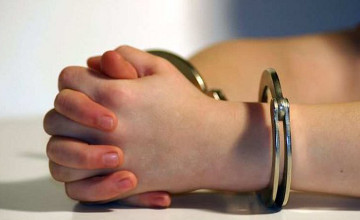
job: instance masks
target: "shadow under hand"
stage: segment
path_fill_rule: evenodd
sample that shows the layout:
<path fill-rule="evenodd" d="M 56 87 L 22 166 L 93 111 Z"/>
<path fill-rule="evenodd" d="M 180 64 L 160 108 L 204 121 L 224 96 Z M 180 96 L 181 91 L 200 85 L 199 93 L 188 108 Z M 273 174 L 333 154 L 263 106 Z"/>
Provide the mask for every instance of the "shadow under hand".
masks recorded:
<path fill-rule="evenodd" d="M 104 204 L 88 204 L 78 203 L 73 207 L 73 211 L 76 212 L 90 213 L 107 212 L 111 212 L 112 210 L 119 209 L 140 209 L 140 207 L 131 206 L 127 205 L 121 201 L 116 201 L 112 202 Z"/>
<path fill-rule="evenodd" d="M 205 210 L 230 214 L 246 215 L 257 214 L 271 214 L 281 210 L 270 209 L 266 208 L 259 200 L 255 193 L 244 193 L 240 194 L 230 193 L 197 192 L 193 193 L 173 196 L 171 208 L 184 208 Z M 323 210 L 360 211 L 360 198 L 320 194 L 297 192 L 291 192 L 289 203 L 284 209 L 289 210 L 293 209 L 300 210 Z"/>
<path fill-rule="evenodd" d="M 66 195 L 63 184 L 59 183 L 48 177 L 44 177 L 38 179 L 23 181 L 0 183 L 0 209 L 34 212 L 52 212 L 56 211 L 73 212 L 110 212 L 114 209 L 134 209 L 135 207 L 127 206 L 120 201 L 104 204 L 85 205 L 69 199 Z"/>
<path fill-rule="evenodd" d="M 44 177 L 42 178 L 25 181 L 12 182 L 0 183 L 0 209 L 17 210 L 21 211 L 36 212 L 68 211 L 72 211 L 75 204 L 75 202 L 66 197 L 63 185 L 54 181 L 49 177 Z"/>
<path fill-rule="evenodd" d="M 186 194 L 182 194 L 174 196 L 173 195 L 171 208 L 180 208 L 197 209 L 230 214 L 248 215 L 253 214 L 268 214 L 275 213 L 277 210 L 268 209 L 261 204 L 254 193 L 246 193 L 238 194 L 234 193 L 214 192 L 209 191 L 203 192 L 197 192 Z"/>
<path fill-rule="evenodd" d="M 318 210 L 329 210 L 356 211 L 360 211 L 360 198 L 341 196 L 322 194 L 307 193 L 297 192 L 291 192 L 289 202 L 285 209 L 295 209 Z"/>
<path fill-rule="evenodd" d="M 121 202 L 115 202 L 106 204 L 86 205 L 75 202 L 66 197 L 62 184 L 54 182 L 49 176 L 43 178 L 26 181 L 0 183 L 0 209 L 16 210 L 34 212 L 70 211 L 79 212 L 110 212 L 115 209 L 139 209 L 134 207 L 128 206 Z M 269 214 L 277 212 L 274 210 L 265 208 L 259 201 L 257 197 L 254 193 L 247 193 L 241 194 L 205 191 L 197 191 L 192 193 L 175 195 L 172 198 L 172 203 L 171 208 L 192 209 L 196 209 L 229 214 L 249 215 L 252 214 Z M 360 199 L 356 198 L 317 194 L 311 194 L 296 192 L 292 192 L 286 209 L 327 210 L 360 210 Z"/>
<path fill-rule="evenodd" d="M 172 203 L 170 207 L 172 209 L 191 209 L 204 210 L 214 212 L 229 214 L 237 214 L 241 215 L 258 214 L 267 214 L 274 213 L 274 210 L 267 209 L 259 203 L 255 194 L 251 193 L 244 194 L 226 193 L 222 192 L 202 191 L 195 191 L 195 192 L 183 194 L 173 195 L 172 198 Z M 74 207 L 73 212 L 107 212 L 111 210 L 118 209 L 142 209 L 138 207 L 130 206 L 125 204 L 120 201 L 104 204 L 83 204 L 79 203 Z"/>

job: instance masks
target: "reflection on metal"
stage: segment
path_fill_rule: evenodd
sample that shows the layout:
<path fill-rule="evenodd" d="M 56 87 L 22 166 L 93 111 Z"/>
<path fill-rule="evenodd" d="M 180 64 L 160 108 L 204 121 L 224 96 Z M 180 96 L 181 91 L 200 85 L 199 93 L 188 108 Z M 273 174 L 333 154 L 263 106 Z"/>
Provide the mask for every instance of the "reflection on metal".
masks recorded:
<path fill-rule="evenodd" d="M 221 90 L 208 90 L 208 89 L 204 81 L 199 73 L 196 69 L 191 63 L 180 57 L 172 53 L 166 51 L 158 50 L 151 50 L 147 52 L 163 58 L 167 60 L 175 66 L 183 75 L 199 89 L 204 93 L 211 97 L 212 97 L 217 100 L 226 100 L 226 97 L 222 94 Z"/>
<path fill-rule="evenodd" d="M 268 92 L 270 91 L 272 98 L 270 102 L 270 107 L 272 127 L 272 172 L 270 184 L 268 187 L 259 193 L 259 197 L 267 207 L 274 208 L 281 208 L 287 204 L 290 192 L 291 182 L 292 157 L 291 138 L 290 125 L 289 104 L 288 99 L 283 97 L 279 79 L 275 70 L 270 68 L 264 71 L 260 82 L 259 99 L 260 102 L 268 102 Z M 280 121 L 284 122 L 283 123 L 285 149 L 284 158 L 284 169 L 281 183 L 279 185 L 280 177 L 280 139 L 278 123 Z"/>

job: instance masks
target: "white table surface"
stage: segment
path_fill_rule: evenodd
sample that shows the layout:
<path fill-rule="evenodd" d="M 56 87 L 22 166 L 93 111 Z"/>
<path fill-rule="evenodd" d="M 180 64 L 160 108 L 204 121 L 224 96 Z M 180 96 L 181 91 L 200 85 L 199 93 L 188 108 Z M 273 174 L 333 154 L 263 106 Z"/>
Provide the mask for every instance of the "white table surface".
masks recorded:
<path fill-rule="evenodd" d="M 199 192 L 190 194 L 175 196 L 171 208 L 161 210 L 129 207 L 116 203 L 102 205 L 86 206 L 66 198 L 62 184 L 52 180 L 48 171 L 48 162 L 45 152 L 45 148 L 48 137 L 43 131 L 41 117 L 12 120 L 0 120 L 0 220 L 21 219 L 59 219 L 63 220 L 70 219 L 120 219 L 124 220 L 131 219 L 293 219 L 360 219 L 360 199 L 344 197 L 297 193 L 292 193 L 287 207 L 280 212 L 272 213 L 261 206 L 253 194 L 243 194 L 239 195 Z"/>

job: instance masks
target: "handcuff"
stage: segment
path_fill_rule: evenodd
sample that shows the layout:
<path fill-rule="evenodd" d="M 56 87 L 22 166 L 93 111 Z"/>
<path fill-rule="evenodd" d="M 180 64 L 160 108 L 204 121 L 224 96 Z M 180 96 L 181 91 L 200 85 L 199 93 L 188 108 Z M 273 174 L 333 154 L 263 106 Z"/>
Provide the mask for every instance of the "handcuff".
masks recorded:
<path fill-rule="evenodd" d="M 208 89 L 204 81 L 199 72 L 191 63 L 177 55 L 173 53 L 161 50 L 149 50 L 147 52 L 152 54 L 163 58 L 167 60 L 172 64 L 195 86 L 201 91 L 207 95 L 217 100 L 227 100 L 225 96 L 220 89 Z"/>
<path fill-rule="evenodd" d="M 275 70 L 270 67 L 263 72 L 260 82 L 259 97 L 259 102 L 268 102 L 269 94 L 271 95 L 270 108 L 272 131 L 272 156 L 271 179 L 270 184 L 267 188 L 257 192 L 258 197 L 266 207 L 271 208 L 280 209 L 287 204 L 290 193 L 292 169 L 292 148 L 291 141 L 289 99 L 283 97 L 279 78 Z M 150 50 L 149 53 L 163 58 L 167 60 L 171 63 L 191 82 L 201 91 L 207 95 L 217 100 L 227 100 L 225 96 L 220 89 L 208 89 L 201 75 L 191 63 L 177 55 L 170 52 L 159 50 Z M 279 122 L 282 122 L 284 133 L 284 141 L 285 145 L 284 150 L 284 168 L 282 180 L 280 183 L 280 141 Z"/>
<path fill-rule="evenodd" d="M 259 192 L 258 195 L 261 200 L 267 207 L 279 209 L 287 204 L 290 194 L 292 167 L 292 149 L 291 140 L 290 117 L 290 105 L 288 99 L 283 97 L 279 78 L 275 70 L 270 67 L 263 72 L 260 83 L 259 98 L 260 102 L 268 102 L 268 93 L 269 91 L 272 97 L 270 101 L 270 110 L 272 129 L 272 159 L 271 178 L 270 185 L 265 189 Z M 280 138 L 278 122 L 282 122 L 284 135 L 284 167 L 282 180 L 279 184 L 280 178 Z"/>

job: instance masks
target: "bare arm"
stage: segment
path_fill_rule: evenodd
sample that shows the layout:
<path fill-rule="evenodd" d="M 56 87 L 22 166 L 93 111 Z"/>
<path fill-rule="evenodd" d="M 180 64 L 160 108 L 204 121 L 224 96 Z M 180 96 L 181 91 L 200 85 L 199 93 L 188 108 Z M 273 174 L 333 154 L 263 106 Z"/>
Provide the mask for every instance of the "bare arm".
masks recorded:
<path fill-rule="evenodd" d="M 360 165 L 359 161 L 360 153 L 360 102 L 343 104 L 315 105 L 291 105 L 291 125 L 293 141 L 293 174 L 292 189 L 299 190 L 355 196 L 360 196 Z M 269 183 L 271 162 L 270 133 L 271 132 L 269 106 L 265 104 L 253 103 L 242 103 L 233 108 L 236 118 L 233 122 L 234 128 L 232 138 L 236 137 L 238 143 L 227 149 L 228 154 L 220 164 L 221 170 L 229 170 L 230 173 L 219 172 L 220 177 L 215 178 L 216 186 L 211 188 L 217 188 L 226 182 L 226 186 L 219 187 L 222 189 L 240 191 L 259 190 L 265 187 Z"/>
<path fill-rule="evenodd" d="M 243 39 L 225 42 L 210 47 L 194 55 L 190 60 L 200 72 L 209 87 L 222 89 L 230 101 L 256 102 L 260 78 L 263 70 L 270 67 L 275 68 L 279 75 L 282 84 L 282 88 L 287 97 L 293 103 L 315 104 L 341 102 L 351 102 L 360 100 L 360 54 L 360 29 L 352 31 L 314 35 L 269 39 Z"/>
<path fill-rule="evenodd" d="M 193 56 L 190 60 L 197 68 L 203 76 L 209 87 L 222 89 L 230 101 L 243 102 L 256 102 L 261 73 L 265 68 L 273 67 L 278 71 L 285 96 L 291 101 L 291 121 L 293 140 L 293 189 L 300 190 L 360 196 L 360 188 L 358 184 L 360 177 L 360 164 L 357 160 L 360 156 L 360 128 L 359 123 L 360 117 L 360 85 L 359 39 L 359 29 L 343 32 L 276 39 L 244 40 L 228 41 L 208 48 Z M 237 145 L 230 150 L 227 161 L 233 161 L 223 166 L 224 170 L 233 170 L 227 188 L 244 191 L 249 190 L 258 190 L 266 186 L 270 178 L 270 124 L 269 119 L 270 115 L 268 106 L 254 103 L 238 104 L 237 114 L 239 127 L 234 127 L 234 131 L 243 130 L 237 138 Z M 330 104 L 330 103 L 346 102 L 346 104 Z"/>
<path fill-rule="evenodd" d="M 360 189 L 359 185 L 360 177 L 360 165 L 359 161 L 360 155 L 360 102 L 353 103 L 321 105 L 312 105 L 296 106 L 294 109 L 294 116 L 299 118 L 293 118 L 294 124 L 294 134 L 296 147 L 300 157 L 294 157 L 298 160 L 294 170 L 294 181 L 293 188 L 301 190 L 314 191 L 341 194 L 355 196 L 360 196 Z"/>

